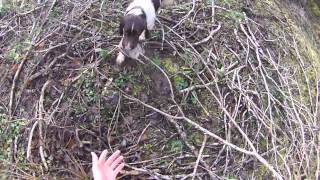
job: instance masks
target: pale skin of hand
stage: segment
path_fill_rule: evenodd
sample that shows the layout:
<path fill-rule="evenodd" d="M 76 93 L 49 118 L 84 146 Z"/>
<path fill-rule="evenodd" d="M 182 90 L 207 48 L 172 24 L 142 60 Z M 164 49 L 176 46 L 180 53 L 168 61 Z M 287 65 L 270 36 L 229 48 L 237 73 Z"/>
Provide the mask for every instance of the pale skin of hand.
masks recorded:
<path fill-rule="evenodd" d="M 107 157 L 108 151 L 106 150 L 104 150 L 101 154 L 99 158 L 98 157 L 94 152 L 91 152 L 92 158 L 92 168 L 94 180 L 114 180 L 117 178 L 116 177 L 123 168 L 124 166 L 123 160 L 123 156 L 120 155 L 120 151 L 119 150 L 115 152 L 106 160 L 106 155 Z"/>

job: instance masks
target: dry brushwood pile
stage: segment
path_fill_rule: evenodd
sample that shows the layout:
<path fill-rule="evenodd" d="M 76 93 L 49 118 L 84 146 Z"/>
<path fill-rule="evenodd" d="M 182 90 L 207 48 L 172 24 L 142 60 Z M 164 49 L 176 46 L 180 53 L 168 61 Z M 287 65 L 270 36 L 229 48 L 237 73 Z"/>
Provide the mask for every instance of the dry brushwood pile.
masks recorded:
<path fill-rule="evenodd" d="M 319 179 L 320 163 L 320 109 L 319 76 L 320 68 L 319 37 L 320 27 L 316 17 L 297 1 L 286 0 L 252 1 L 239 0 L 181 1 L 160 10 L 155 30 L 151 32 L 151 37 L 146 43 L 146 54 L 137 61 L 130 61 L 122 67 L 117 67 L 114 63 L 120 38 L 117 30 L 120 18 L 128 2 L 124 0 L 47 0 L 43 1 L 15 0 L 3 5 L 0 12 L 0 178 L 11 179 L 91 179 L 91 152 L 101 153 L 105 148 L 111 152 L 119 149 L 124 154 L 126 166 L 120 177 L 125 179 Z"/>

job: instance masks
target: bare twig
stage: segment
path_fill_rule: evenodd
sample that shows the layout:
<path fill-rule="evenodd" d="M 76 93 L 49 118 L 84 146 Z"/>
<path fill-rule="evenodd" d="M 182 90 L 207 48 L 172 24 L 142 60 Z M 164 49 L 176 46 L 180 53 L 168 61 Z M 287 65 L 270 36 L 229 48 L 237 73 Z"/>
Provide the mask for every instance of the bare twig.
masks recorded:
<path fill-rule="evenodd" d="M 30 45 L 26 54 L 19 65 L 18 69 L 15 74 L 14 77 L 12 84 L 10 95 L 9 106 L 9 120 L 11 120 L 13 115 L 13 108 L 12 110 L 14 103 L 15 93 L 17 81 L 19 77 L 23 67 L 27 60 L 31 50 L 32 46 Z"/>
<path fill-rule="evenodd" d="M 210 40 L 212 39 L 213 35 L 217 33 L 220 29 L 221 27 L 221 23 L 219 23 L 217 28 L 213 30 L 210 32 L 209 36 L 204 39 L 201 40 L 201 41 L 194 43 L 193 42 L 193 46 L 198 46 L 202 44 L 206 43 Z"/>
<path fill-rule="evenodd" d="M 40 143 L 39 151 L 41 159 L 42 162 L 46 170 L 48 170 L 48 166 L 45 157 L 44 149 L 45 143 L 44 143 L 45 141 L 43 132 L 43 128 L 44 118 L 43 116 L 45 112 L 44 107 L 44 100 L 45 92 L 49 85 L 50 85 L 51 81 L 49 79 L 44 85 L 41 91 L 41 95 L 39 101 L 39 109 L 38 113 L 39 117 L 38 121 L 39 127 L 39 145 Z"/>
<path fill-rule="evenodd" d="M 194 168 L 192 180 L 196 179 L 195 178 L 198 166 L 201 159 L 202 154 L 206 144 L 207 140 L 207 136 L 205 133 L 204 138 L 204 139 L 200 150 L 198 154 L 199 154 L 197 159 L 196 164 Z"/>
<path fill-rule="evenodd" d="M 29 134 L 27 149 L 27 157 L 26 155 L 27 160 L 31 161 L 30 157 L 31 157 L 32 140 L 35 128 L 37 127 L 39 121 L 35 121 L 35 122 L 32 127 Z"/>
<path fill-rule="evenodd" d="M 181 90 L 180 89 L 180 93 L 189 93 L 187 92 L 193 91 L 199 89 L 205 89 L 205 88 L 215 84 L 217 82 L 209 82 L 211 83 L 207 83 L 203 85 L 197 85 L 191 86 L 185 89 Z"/>

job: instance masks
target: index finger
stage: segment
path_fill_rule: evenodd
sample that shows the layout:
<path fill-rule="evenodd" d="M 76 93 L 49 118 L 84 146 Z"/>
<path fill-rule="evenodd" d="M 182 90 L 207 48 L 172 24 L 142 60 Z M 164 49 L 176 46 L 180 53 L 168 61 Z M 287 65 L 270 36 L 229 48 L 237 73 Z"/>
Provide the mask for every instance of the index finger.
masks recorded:
<path fill-rule="evenodd" d="M 103 164 L 106 159 L 107 153 L 108 155 L 108 150 L 104 150 L 101 154 L 99 158 L 99 164 Z"/>

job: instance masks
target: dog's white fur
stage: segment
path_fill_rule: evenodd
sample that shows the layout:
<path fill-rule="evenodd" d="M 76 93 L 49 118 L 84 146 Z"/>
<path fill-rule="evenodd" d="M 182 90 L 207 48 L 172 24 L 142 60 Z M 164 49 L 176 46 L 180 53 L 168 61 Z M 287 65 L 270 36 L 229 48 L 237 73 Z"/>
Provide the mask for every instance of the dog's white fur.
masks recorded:
<path fill-rule="evenodd" d="M 149 30 L 153 30 L 154 26 L 155 26 L 156 16 L 156 11 L 154 6 L 152 2 L 152 0 L 134 0 L 134 1 L 130 3 L 126 10 L 125 16 L 126 15 L 130 14 L 135 15 L 142 15 L 144 10 L 145 16 L 146 14 L 147 28 Z M 144 53 L 144 50 L 140 42 L 139 42 L 136 48 L 133 49 L 124 53 L 128 56 L 133 59 L 138 59 L 139 56 Z M 116 62 L 118 65 L 122 64 L 125 60 L 125 55 L 120 51 L 117 57 Z M 145 40 L 145 31 L 139 36 L 139 41 L 141 41 Z M 118 47 L 122 48 L 122 39 Z"/>
<path fill-rule="evenodd" d="M 154 28 L 156 17 L 156 13 L 155 8 L 152 2 L 152 0 L 133 0 L 135 1 L 131 2 L 126 10 L 126 14 L 140 15 L 144 13 L 141 11 L 142 8 L 146 16 L 147 25 L 147 29 L 150 30 L 151 30 Z M 137 9 L 137 7 L 141 8 L 141 9 Z"/>

